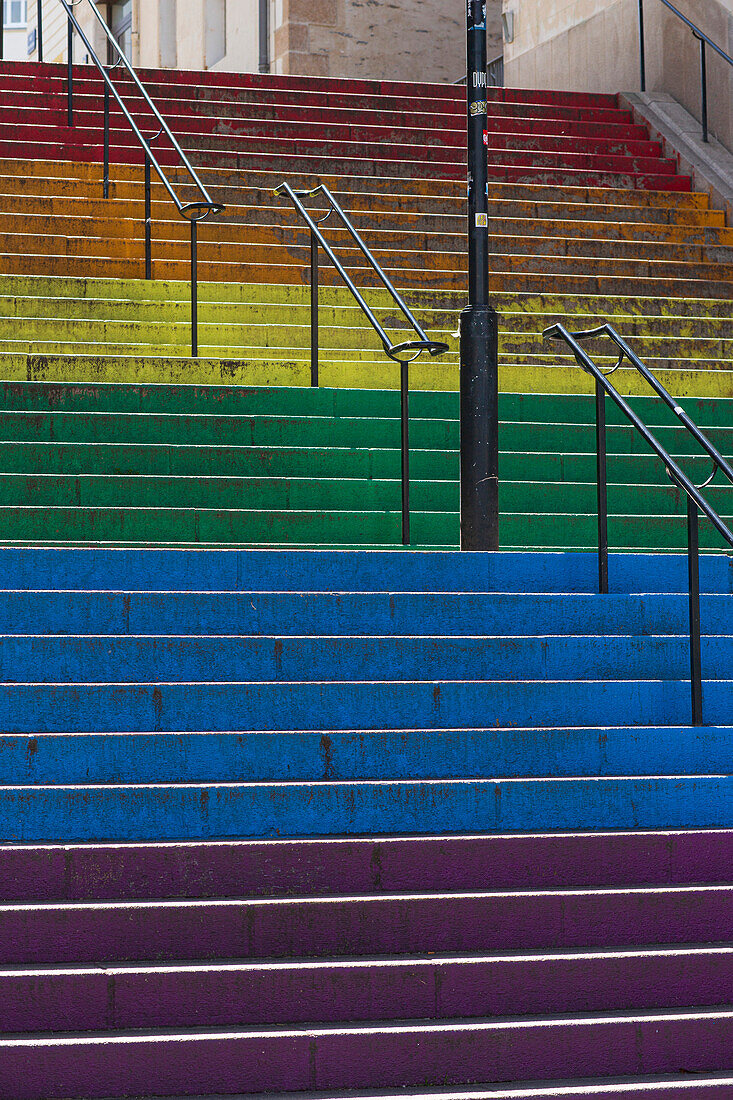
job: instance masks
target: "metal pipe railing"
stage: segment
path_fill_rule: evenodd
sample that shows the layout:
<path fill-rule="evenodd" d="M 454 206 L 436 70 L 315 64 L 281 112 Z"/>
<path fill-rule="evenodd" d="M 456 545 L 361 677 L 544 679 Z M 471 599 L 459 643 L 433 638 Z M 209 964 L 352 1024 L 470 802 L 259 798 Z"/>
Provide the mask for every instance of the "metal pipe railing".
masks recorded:
<path fill-rule="evenodd" d="M 673 4 L 668 0 L 659 1 L 687 26 L 700 44 L 701 106 L 701 119 L 704 142 L 709 142 L 707 60 L 706 47 L 710 47 L 714 52 L 733 67 L 733 58 L 729 55 Z M 646 58 L 644 12 L 644 0 L 638 0 L 639 40 L 641 91 L 646 92 Z"/>
<path fill-rule="evenodd" d="M 409 450 L 409 364 L 426 350 L 432 357 L 450 350 L 447 343 L 430 340 L 371 252 L 329 189 L 323 184 L 309 190 L 294 190 L 286 181 L 275 189 L 275 195 L 287 195 L 310 230 L 311 342 L 311 386 L 319 385 L 319 337 L 318 314 L 319 276 L 319 247 L 323 249 L 381 341 L 386 354 L 400 366 L 401 424 L 401 475 L 402 539 L 403 545 L 410 545 Z M 418 339 L 394 343 L 345 268 L 319 227 L 332 213 L 336 214 L 349 235 L 410 325 Z M 328 203 L 328 211 L 319 219 L 314 218 L 302 203 L 302 198 L 322 195 Z"/>
<path fill-rule="evenodd" d="M 191 252 L 191 354 L 198 356 L 198 242 L 197 223 L 210 215 L 220 213 L 226 207 L 213 199 L 173 133 L 154 103 L 93 0 L 87 0 L 113 54 L 118 58 L 109 68 L 100 59 L 73 9 L 85 0 L 58 0 L 67 16 L 67 120 L 70 127 L 74 125 L 74 89 L 73 44 L 74 34 L 78 35 L 88 54 L 104 80 L 104 147 L 103 192 L 105 199 L 110 196 L 110 124 L 111 102 L 113 97 L 145 155 L 145 279 L 152 279 L 152 189 L 151 176 L 153 168 L 181 217 L 190 222 Z M 124 68 L 159 127 L 158 133 L 147 139 L 108 72 L 118 65 Z M 152 142 L 164 135 L 168 139 L 188 176 L 189 182 L 198 191 L 198 199 L 186 203 L 178 194 L 152 148 Z M 42 60 L 42 0 L 38 0 L 38 38 L 39 60 Z"/>
<path fill-rule="evenodd" d="M 571 333 L 564 325 L 559 323 L 545 329 L 543 337 L 564 341 L 570 348 L 579 367 L 594 378 L 596 407 L 599 592 L 608 594 L 608 531 L 605 397 L 609 396 L 663 463 L 670 480 L 685 492 L 687 501 L 688 564 L 692 725 L 703 725 L 703 708 L 699 568 L 699 512 L 704 513 L 724 540 L 733 549 L 733 533 L 700 492 L 710 483 L 720 469 L 733 485 L 733 469 L 716 448 L 629 347 L 612 326 L 606 325 L 590 330 Z M 651 386 L 659 398 L 667 404 L 686 429 L 713 460 L 713 472 L 700 487 L 692 482 L 609 380 L 610 376 L 627 358 Z M 582 347 L 580 340 L 609 336 L 621 353 L 615 366 L 608 372 L 603 372 Z"/>

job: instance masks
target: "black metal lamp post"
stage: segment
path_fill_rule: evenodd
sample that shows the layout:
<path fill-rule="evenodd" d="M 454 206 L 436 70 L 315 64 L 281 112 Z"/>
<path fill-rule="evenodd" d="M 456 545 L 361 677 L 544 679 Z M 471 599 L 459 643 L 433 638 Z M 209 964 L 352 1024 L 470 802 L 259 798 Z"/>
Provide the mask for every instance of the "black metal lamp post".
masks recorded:
<path fill-rule="evenodd" d="M 467 9 L 468 211 L 469 306 L 462 311 L 460 321 L 461 534 L 461 548 L 465 550 L 499 550 L 498 453 L 498 317 L 489 303 L 488 180 L 486 137 L 487 102 L 486 0 L 464 0 Z"/>

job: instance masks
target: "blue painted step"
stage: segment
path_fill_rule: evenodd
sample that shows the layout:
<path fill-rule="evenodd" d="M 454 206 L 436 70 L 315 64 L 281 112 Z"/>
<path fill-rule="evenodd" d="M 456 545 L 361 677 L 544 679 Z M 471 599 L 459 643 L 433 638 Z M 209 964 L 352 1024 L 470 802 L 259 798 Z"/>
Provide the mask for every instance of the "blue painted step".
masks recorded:
<path fill-rule="evenodd" d="M 629 555 L 612 559 L 616 595 L 593 595 L 596 571 L 594 555 L 318 552 L 39 550 L 0 550 L 12 587 L 0 597 L 0 837 L 9 841 L 161 839 L 596 829 L 724 827 L 733 824 L 733 652 L 731 564 L 722 555 L 703 559 L 704 703 L 709 728 L 691 730 L 685 557 Z"/>
<path fill-rule="evenodd" d="M 610 637 L 585 635 L 578 636 L 414 638 L 410 637 L 180 637 L 0 637 L 0 679 L 5 682 L 56 683 L 164 682 L 172 683 L 281 681 L 285 682 L 382 681 L 598 680 L 607 677 L 619 680 L 677 680 L 689 677 L 689 640 L 683 636 Z M 703 665 L 708 679 L 733 680 L 733 636 L 705 637 L 702 649 Z"/>
<path fill-rule="evenodd" d="M 690 778 L 668 777 L 544 780 L 524 779 L 300 784 L 174 785 L 140 786 L 0 787 L 0 833 L 9 841 L 72 840 L 149 840 L 280 836 L 432 834 L 640 828 L 704 828 L 730 825 L 733 818 L 733 777 L 712 775 Z"/>
<path fill-rule="evenodd" d="M 445 637 L 511 633 L 515 635 L 547 634 L 566 635 L 684 635 L 689 628 L 688 596 L 673 593 L 599 596 L 581 592 L 559 602 L 557 593 L 363 592 L 348 593 L 276 592 L 0 591 L 0 635 L 106 635 L 265 635 L 285 637 L 304 635 L 432 635 Z M 702 632 L 710 635 L 725 634 L 731 629 L 730 597 L 720 594 L 701 597 Z"/>
<path fill-rule="evenodd" d="M 137 591 L 278 591 L 547 592 L 597 592 L 597 558 L 590 553 L 460 553 L 453 551 L 353 551 L 233 550 L 57 549 L 0 547 L 0 572 L 12 589 Z M 613 592 L 687 592 L 687 556 L 670 554 L 619 554 L 610 556 L 610 583 Z M 701 586 L 707 592 L 733 593 L 733 557 L 711 553 L 701 558 Z"/>
<path fill-rule="evenodd" d="M 407 780 L 416 777 L 455 778 L 639 776 L 658 774 L 733 774 L 733 727 L 607 727 L 543 729 L 381 730 L 209 733 L 0 735 L 0 785 L 135 784 L 195 784 L 355 780 Z"/>
<path fill-rule="evenodd" d="M 335 730 L 353 728 L 356 717 L 360 728 L 434 729 L 497 726 L 594 726 L 601 719 L 620 725 L 683 725 L 689 716 L 690 692 L 688 681 L 630 680 L 601 680 L 568 681 L 476 681 L 269 683 L 183 683 L 16 685 L 0 685 L 0 728 L 9 733 L 195 731 L 268 730 Z M 710 724 L 728 725 L 733 714 L 733 680 L 707 681 L 704 686 L 705 713 Z"/>

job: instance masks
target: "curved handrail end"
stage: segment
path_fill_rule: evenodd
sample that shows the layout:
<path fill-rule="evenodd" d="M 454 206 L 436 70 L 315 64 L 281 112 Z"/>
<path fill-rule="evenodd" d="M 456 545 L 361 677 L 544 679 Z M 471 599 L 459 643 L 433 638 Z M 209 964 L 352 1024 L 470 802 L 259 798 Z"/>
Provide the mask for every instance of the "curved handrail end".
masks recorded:
<path fill-rule="evenodd" d="M 412 340 L 403 342 L 399 344 L 391 345 L 387 350 L 387 354 L 391 357 L 401 354 L 405 352 L 416 351 L 420 353 L 427 350 L 431 356 L 436 356 L 444 353 L 450 350 L 449 345 L 441 341 L 423 340 Z"/>
<path fill-rule="evenodd" d="M 199 221 L 204 219 L 211 214 L 215 215 L 223 212 L 226 208 L 225 204 L 214 202 L 194 201 L 181 207 L 179 212 L 184 217 L 191 221 Z"/>

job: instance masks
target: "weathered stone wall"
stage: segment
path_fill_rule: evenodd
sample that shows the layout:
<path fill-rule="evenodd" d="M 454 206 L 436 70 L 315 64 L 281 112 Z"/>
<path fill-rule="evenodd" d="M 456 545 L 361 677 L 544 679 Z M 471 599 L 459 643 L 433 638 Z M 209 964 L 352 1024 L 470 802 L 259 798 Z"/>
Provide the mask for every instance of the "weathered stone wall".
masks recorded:
<path fill-rule="evenodd" d="M 457 81 L 465 74 L 465 29 L 463 0 L 269 0 L 270 50 L 271 72 L 287 74 L 402 80 Z M 132 61 L 144 67 L 210 68 L 247 72 L 259 70 L 259 0 L 135 0 L 133 16 Z M 64 13 L 56 0 L 45 0 L 45 53 L 48 60 L 64 60 L 66 46 Z M 488 59 L 501 55 L 501 0 L 488 0 Z M 86 29 L 93 33 L 93 18 L 84 5 L 77 9 Z M 94 33 L 95 48 L 102 48 L 101 35 Z M 77 44 L 76 59 L 84 61 L 84 52 Z"/>
<path fill-rule="evenodd" d="M 281 0 L 282 22 L 274 31 L 273 72 L 341 77 L 352 76 L 372 79 L 454 81 L 465 75 L 465 18 L 462 0 L 325 0 Z M 488 55 L 491 60 L 501 52 L 501 0 L 488 0 Z"/>
<path fill-rule="evenodd" d="M 514 14 L 514 41 L 505 45 L 505 74 L 507 86 L 606 92 L 637 91 L 640 86 L 638 30 L 638 0 L 503 0 L 504 12 Z M 665 91 L 675 96 L 695 116 L 700 118 L 700 47 L 686 26 L 658 0 L 645 0 L 647 90 Z M 733 69 L 708 50 L 708 66 L 711 128 L 722 141 L 733 149 Z M 676 5 L 729 54 L 733 54 L 733 0 L 676 0 Z"/>

